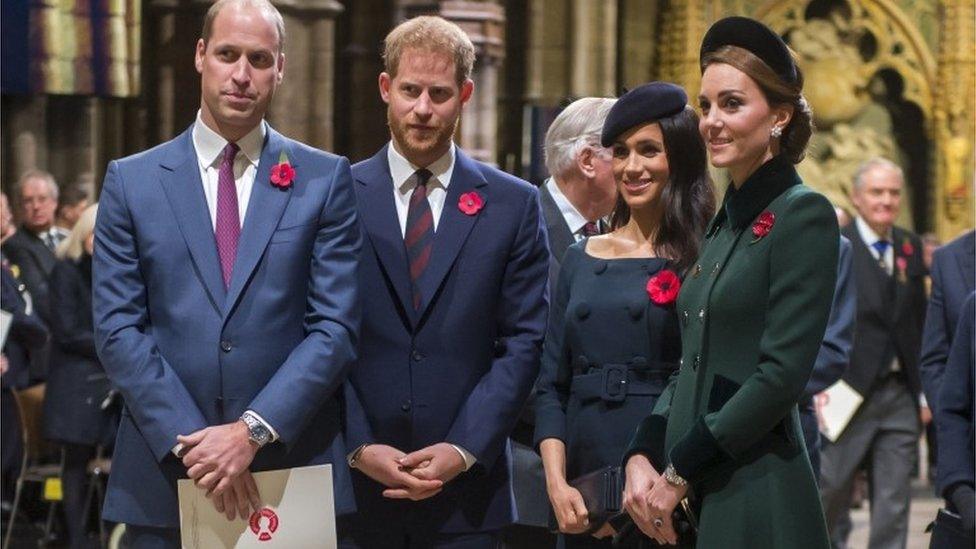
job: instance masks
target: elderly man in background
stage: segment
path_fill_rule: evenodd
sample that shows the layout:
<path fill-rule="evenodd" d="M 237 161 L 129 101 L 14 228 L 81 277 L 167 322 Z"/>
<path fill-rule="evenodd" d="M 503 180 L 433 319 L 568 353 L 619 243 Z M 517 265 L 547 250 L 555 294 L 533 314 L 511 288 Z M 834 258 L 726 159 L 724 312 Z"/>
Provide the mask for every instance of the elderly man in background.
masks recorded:
<path fill-rule="evenodd" d="M 30 170 L 20 178 L 15 186 L 13 198 L 17 207 L 21 227 L 3 241 L 2 248 L 4 258 L 14 267 L 32 298 L 33 308 L 46 325 L 51 324 L 49 278 L 56 261 L 54 251 L 58 244 L 65 238 L 67 233 L 57 228 L 54 224 L 59 194 L 59 188 L 52 174 L 39 170 Z M 42 381 L 47 375 L 50 357 L 50 346 L 46 345 L 31 355 L 30 377 L 36 381 Z"/>
<path fill-rule="evenodd" d="M 921 242 L 917 235 L 894 225 L 899 213 L 904 182 L 901 168 L 887 160 L 874 158 L 858 170 L 853 187 L 853 201 L 857 211 L 856 220 L 841 231 L 853 244 L 853 269 L 857 290 L 857 318 L 850 364 L 842 379 L 865 399 L 837 441 L 824 445 L 822 456 L 822 499 L 834 547 L 845 547 L 850 528 L 849 515 L 850 491 L 855 472 L 861 463 L 866 463 L 871 477 L 870 490 L 871 510 L 870 549 L 903 548 L 906 542 L 911 491 L 910 480 L 917 458 L 917 443 L 921 427 L 920 384 L 918 359 L 926 302 L 924 286 L 925 271 Z"/>
<path fill-rule="evenodd" d="M 587 97 L 575 101 L 562 110 L 549 127 L 544 141 L 546 166 L 551 175 L 540 188 L 540 201 L 549 236 L 550 252 L 549 264 L 550 288 L 556 288 L 562 258 L 569 246 L 585 237 L 601 233 L 605 218 L 612 212 L 617 196 L 612 170 L 611 152 L 600 144 L 600 133 L 607 115 L 616 99 Z M 513 432 L 513 484 L 516 513 L 515 523 L 504 532 L 504 545 L 508 548 L 542 549 L 555 546 L 556 536 L 548 531 L 550 509 L 541 459 L 532 446 L 534 419 L 533 393 Z"/>

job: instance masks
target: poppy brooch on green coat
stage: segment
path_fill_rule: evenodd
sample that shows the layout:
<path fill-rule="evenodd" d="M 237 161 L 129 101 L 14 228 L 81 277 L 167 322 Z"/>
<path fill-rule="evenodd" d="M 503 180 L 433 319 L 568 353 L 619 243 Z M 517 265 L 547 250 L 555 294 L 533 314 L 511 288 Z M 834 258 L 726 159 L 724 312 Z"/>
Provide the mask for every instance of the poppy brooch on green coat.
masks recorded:
<path fill-rule="evenodd" d="M 775 214 L 767 210 L 761 213 L 751 227 L 752 232 L 755 238 L 753 240 L 750 244 L 754 244 L 769 234 L 775 223 Z"/>

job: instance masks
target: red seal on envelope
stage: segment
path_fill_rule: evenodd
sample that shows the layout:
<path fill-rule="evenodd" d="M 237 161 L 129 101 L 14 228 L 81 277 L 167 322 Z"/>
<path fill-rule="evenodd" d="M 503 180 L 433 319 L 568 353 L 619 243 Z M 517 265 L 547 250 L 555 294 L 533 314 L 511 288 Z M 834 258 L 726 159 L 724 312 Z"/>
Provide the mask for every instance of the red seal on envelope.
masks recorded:
<path fill-rule="evenodd" d="M 272 535 L 277 529 L 279 525 L 279 520 L 277 514 L 269 508 L 266 507 L 251 514 L 249 521 L 249 526 L 253 533 L 257 536 L 260 541 L 268 541 L 272 539 Z"/>

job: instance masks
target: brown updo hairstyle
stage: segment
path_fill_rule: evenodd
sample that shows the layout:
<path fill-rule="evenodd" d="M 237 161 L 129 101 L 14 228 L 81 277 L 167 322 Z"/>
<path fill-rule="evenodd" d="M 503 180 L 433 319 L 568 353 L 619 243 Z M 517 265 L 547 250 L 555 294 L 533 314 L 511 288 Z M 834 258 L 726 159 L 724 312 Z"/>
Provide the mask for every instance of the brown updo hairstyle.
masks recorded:
<path fill-rule="evenodd" d="M 790 83 L 784 80 L 756 55 L 746 49 L 735 46 L 727 45 L 704 55 L 701 62 L 701 70 L 712 64 L 721 63 L 729 65 L 743 72 L 756 83 L 771 106 L 792 106 L 793 112 L 790 121 L 783 129 L 779 145 L 781 155 L 796 165 L 804 158 L 806 148 L 814 130 L 812 112 L 808 103 L 802 92 L 804 77 L 798 65 L 796 67 L 797 78 L 795 83 Z"/>

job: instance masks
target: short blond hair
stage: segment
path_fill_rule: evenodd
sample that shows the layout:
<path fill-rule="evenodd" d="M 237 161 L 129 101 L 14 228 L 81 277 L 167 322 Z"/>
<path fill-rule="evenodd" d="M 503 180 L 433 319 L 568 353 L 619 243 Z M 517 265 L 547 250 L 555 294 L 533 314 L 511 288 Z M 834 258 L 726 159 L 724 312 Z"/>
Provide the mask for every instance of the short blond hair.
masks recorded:
<path fill-rule="evenodd" d="M 383 55 L 385 72 L 393 79 L 396 75 L 401 56 L 406 49 L 414 49 L 442 53 L 453 58 L 455 65 L 455 77 L 459 86 L 470 78 L 475 60 L 475 48 L 467 34 L 456 24 L 437 16 L 417 16 L 398 25 L 385 38 Z"/>
<path fill-rule="evenodd" d="M 58 246 L 55 251 L 56 257 L 60 259 L 70 259 L 76 261 L 80 259 L 85 251 L 84 246 L 86 241 L 94 231 L 95 227 L 97 211 L 97 203 L 95 203 L 85 209 L 67 237 Z"/>

